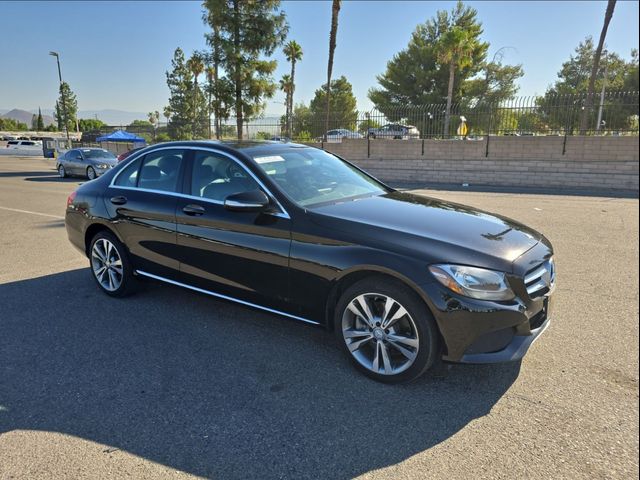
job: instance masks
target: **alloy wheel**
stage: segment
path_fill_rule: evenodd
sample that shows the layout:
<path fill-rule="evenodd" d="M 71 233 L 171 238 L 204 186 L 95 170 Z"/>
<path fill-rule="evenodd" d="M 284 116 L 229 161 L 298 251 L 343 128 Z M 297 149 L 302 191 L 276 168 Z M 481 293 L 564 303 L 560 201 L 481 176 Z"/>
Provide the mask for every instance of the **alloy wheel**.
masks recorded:
<path fill-rule="evenodd" d="M 99 238 L 93 245 L 91 256 L 91 263 L 94 276 L 105 290 L 112 292 L 116 290 L 121 286 L 123 279 L 123 266 L 121 257 L 115 245 L 105 238 Z"/>
<path fill-rule="evenodd" d="M 64 166 L 60 165 L 58 171 L 60 177 L 63 178 L 67 175 L 66 174 L 65 171 Z"/>
<path fill-rule="evenodd" d="M 92 180 L 96 178 L 96 174 L 95 170 L 92 167 L 88 167 L 87 172 L 87 176 L 89 180 Z"/>
<path fill-rule="evenodd" d="M 396 300 L 384 294 L 372 293 L 365 293 L 355 297 L 346 307 L 342 317 L 342 335 L 349 351 L 356 361 L 369 370 L 379 375 L 396 375 L 408 369 L 414 362 L 417 356 L 419 347 L 419 340 L 418 331 L 415 323 L 408 311 Z"/>

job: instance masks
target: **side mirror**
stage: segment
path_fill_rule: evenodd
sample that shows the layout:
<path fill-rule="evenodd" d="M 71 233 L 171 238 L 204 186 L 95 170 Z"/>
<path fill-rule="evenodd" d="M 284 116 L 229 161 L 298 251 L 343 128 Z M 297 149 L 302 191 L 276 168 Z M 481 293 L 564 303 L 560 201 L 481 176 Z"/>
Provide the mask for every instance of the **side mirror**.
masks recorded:
<path fill-rule="evenodd" d="M 266 194 L 260 190 L 253 190 L 234 194 L 232 194 L 226 197 L 224 203 L 224 207 L 229 211 L 258 212 L 263 210 L 269 205 L 270 201 Z"/>

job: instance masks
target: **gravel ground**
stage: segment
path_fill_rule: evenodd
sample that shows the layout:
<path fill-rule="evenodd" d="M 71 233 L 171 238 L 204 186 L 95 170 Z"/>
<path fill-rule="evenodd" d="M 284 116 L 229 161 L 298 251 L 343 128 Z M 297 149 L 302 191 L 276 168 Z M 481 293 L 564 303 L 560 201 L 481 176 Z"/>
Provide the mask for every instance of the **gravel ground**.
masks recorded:
<path fill-rule="evenodd" d="M 222 478 L 460 478 L 638 478 L 638 199 L 419 190 L 424 194 L 465 203 L 515 218 L 544 232 L 555 245 L 559 278 L 553 323 L 521 363 L 483 366 L 454 366 L 404 386 L 382 386 L 356 373 L 341 355 L 329 332 L 173 287 L 149 283 L 134 297 L 116 301 L 99 292 L 91 279 L 86 260 L 68 244 L 62 218 L 67 195 L 82 181 L 57 179 L 51 159 L 0 157 L 0 478 L 164 478 L 196 476 Z"/>

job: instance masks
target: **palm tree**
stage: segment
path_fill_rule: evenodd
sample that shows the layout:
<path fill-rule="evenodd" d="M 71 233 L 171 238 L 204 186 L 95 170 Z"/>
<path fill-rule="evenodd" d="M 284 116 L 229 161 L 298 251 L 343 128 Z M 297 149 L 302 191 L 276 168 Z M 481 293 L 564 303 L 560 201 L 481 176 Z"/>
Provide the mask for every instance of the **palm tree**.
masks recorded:
<path fill-rule="evenodd" d="M 212 138 L 211 125 L 211 118 L 212 96 L 214 88 L 214 84 L 216 77 L 216 70 L 212 65 L 208 65 L 205 70 L 206 75 L 208 84 L 207 89 L 208 93 L 207 108 L 208 130 L 208 134 L 209 138 Z M 217 122 L 217 117 L 215 121 Z"/>
<path fill-rule="evenodd" d="M 289 107 L 291 99 L 293 92 L 293 84 L 291 76 L 288 74 L 284 74 L 279 82 L 280 91 L 281 89 L 285 94 L 286 116 L 287 135 L 290 136 L 289 124 L 290 118 L 290 112 Z"/>
<path fill-rule="evenodd" d="M 303 52 L 301 47 L 295 40 L 291 40 L 284 46 L 284 53 L 287 59 L 291 64 L 291 72 L 290 77 L 291 85 L 289 99 L 286 106 L 287 130 L 289 136 L 291 135 L 292 125 L 293 103 L 294 105 L 293 96 L 295 89 L 295 70 L 296 62 L 301 60 L 303 56 Z"/>
<path fill-rule="evenodd" d="M 472 55 L 474 48 L 473 42 L 471 42 L 468 33 L 460 27 L 454 26 L 444 33 L 442 40 L 442 46 L 438 55 L 438 59 L 441 64 L 449 66 L 449 77 L 447 98 L 443 133 L 446 138 L 449 134 L 449 130 L 452 100 L 456 69 L 461 69 L 470 66 L 472 62 Z"/>
<path fill-rule="evenodd" d="M 581 117 L 580 128 L 580 134 L 582 135 L 586 134 L 589 113 L 593 101 L 593 97 L 595 86 L 595 82 L 599 67 L 600 60 L 608 28 L 615 8 L 616 0 L 608 0 L 607 9 L 606 7 L 604 22 L 601 32 L 598 45 L 594 56 L 594 60 L 589 81 L 587 95 Z"/>
<path fill-rule="evenodd" d="M 326 138 L 326 133 L 329 129 L 330 103 L 331 79 L 333 66 L 334 54 L 336 46 L 336 42 L 338 23 L 338 17 L 341 5 L 341 0 L 333 0 L 332 5 L 332 15 L 329 44 L 329 54 L 327 74 L 327 84 L 326 107 L 325 136 Z"/>
<path fill-rule="evenodd" d="M 187 62 L 187 67 L 194 77 L 194 88 L 193 121 L 193 136 L 195 137 L 197 132 L 198 112 L 197 105 L 198 97 L 197 99 L 199 89 L 198 84 L 198 76 L 202 74 L 205 68 L 203 60 L 200 54 L 199 55 L 196 51 L 189 59 Z"/>

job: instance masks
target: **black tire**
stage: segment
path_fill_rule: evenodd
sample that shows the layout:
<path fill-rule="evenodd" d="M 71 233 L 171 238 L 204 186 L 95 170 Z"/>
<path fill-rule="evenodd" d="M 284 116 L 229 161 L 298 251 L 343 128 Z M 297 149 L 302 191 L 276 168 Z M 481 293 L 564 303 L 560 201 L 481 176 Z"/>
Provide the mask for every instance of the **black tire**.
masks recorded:
<path fill-rule="evenodd" d="M 61 179 L 62 178 L 67 178 L 68 174 L 67 176 L 66 170 L 63 165 L 59 165 L 58 169 L 58 173 Z"/>
<path fill-rule="evenodd" d="M 87 179 L 92 180 L 98 177 L 97 176 L 97 175 L 94 168 L 90 166 L 89 166 L 86 171 L 86 173 Z M 93 173 L 90 173 L 91 172 Z"/>
<path fill-rule="evenodd" d="M 138 287 L 138 282 L 133 273 L 134 269 L 128 255 L 127 248 L 117 238 L 113 233 L 103 230 L 96 234 L 91 241 L 88 253 L 91 271 L 91 275 L 103 292 L 112 297 L 125 297 L 135 292 Z M 121 283 L 117 289 L 110 290 L 104 286 L 98 278 L 94 266 L 94 262 L 93 253 L 95 244 L 99 241 L 103 239 L 111 243 L 116 250 L 121 261 L 122 267 Z"/>
<path fill-rule="evenodd" d="M 334 331 L 340 347 L 358 370 L 374 380 L 385 383 L 406 383 L 415 380 L 428 370 L 435 363 L 439 350 L 439 337 L 437 328 L 432 315 L 424 301 L 410 288 L 398 281 L 384 276 L 372 276 L 359 281 L 347 289 L 338 300 L 335 310 L 334 319 Z M 350 302 L 360 295 L 373 292 L 387 296 L 395 300 L 404 307 L 410 316 L 417 330 L 417 336 L 419 343 L 416 357 L 407 369 L 396 374 L 383 374 L 377 373 L 362 365 L 351 353 L 343 334 L 343 316 Z"/>

